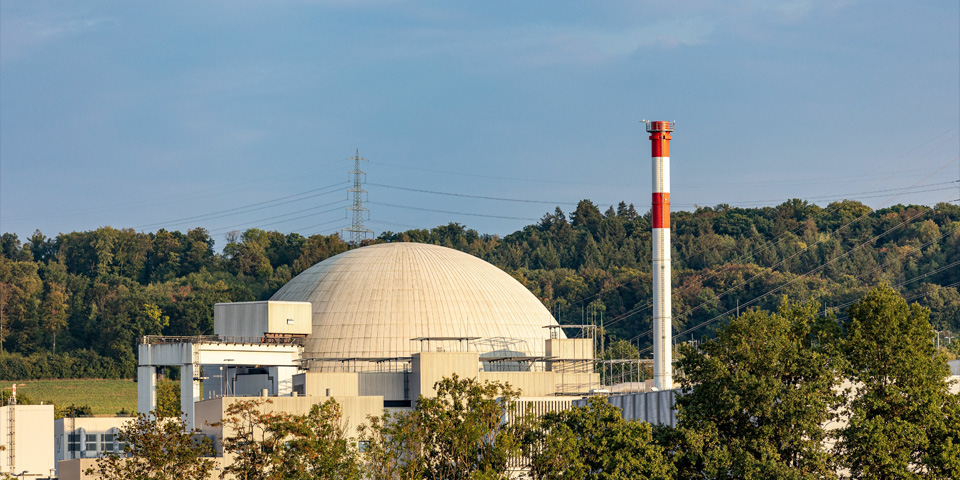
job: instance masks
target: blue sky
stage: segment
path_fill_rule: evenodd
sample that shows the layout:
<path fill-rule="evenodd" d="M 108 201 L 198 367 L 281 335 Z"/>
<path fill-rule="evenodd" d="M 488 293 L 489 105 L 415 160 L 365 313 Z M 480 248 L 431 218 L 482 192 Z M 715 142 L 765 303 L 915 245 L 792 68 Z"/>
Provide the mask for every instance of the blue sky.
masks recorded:
<path fill-rule="evenodd" d="M 458 222 L 484 233 L 509 234 L 559 206 L 567 212 L 587 197 L 604 208 L 623 200 L 646 212 L 650 201 L 649 145 L 640 119 L 677 120 L 672 152 L 674 211 L 722 203 L 746 206 L 775 205 L 789 198 L 805 198 L 821 205 L 840 198 L 860 199 L 876 209 L 896 203 L 930 204 L 960 199 L 960 6 L 957 1 L 688 1 L 675 5 L 643 1 L 575 2 L 427 2 L 334 0 L 271 2 L 57 2 L 5 1 L 0 4 L 0 231 L 27 237 L 37 228 L 47 235 L 106 226 L 139 230 L 208 228 L 222 248 L 225 232 L 253 227 L 304 234 L 331 233 L 346 225 L 347 181 L 355 149 L 366 159 L 369 225 L 377 233 Z"/>

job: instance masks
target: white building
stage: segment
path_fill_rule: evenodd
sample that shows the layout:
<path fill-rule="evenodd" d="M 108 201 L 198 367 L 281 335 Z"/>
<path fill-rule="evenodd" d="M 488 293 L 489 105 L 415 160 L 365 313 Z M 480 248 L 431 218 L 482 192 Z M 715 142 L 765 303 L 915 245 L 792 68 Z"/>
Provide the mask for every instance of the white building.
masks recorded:
<path fill-rule="evenodd" d="M 110 453 L 118 453 L 123 451 L 123 445 L 119 440 L 117 435 L 121 427 L 126 423 L 132 421 L 135 417 L 68 417 L 54 420 L 54 431 L 53 436 L 54 456 L 58 466 L 60 461 L 76 459 L 98 458 Z"/>
<path fill-rule="evenodd" d="M 9 405 L 0 407 L 0 444 L 4 447 L 0 452 L 0 475 L 20 476 L 20 478 L 48 478 L 53 474 L 55 466 L 53 449 L 48 446 L 53 445 L 54 431 L 54 405 Z"/>

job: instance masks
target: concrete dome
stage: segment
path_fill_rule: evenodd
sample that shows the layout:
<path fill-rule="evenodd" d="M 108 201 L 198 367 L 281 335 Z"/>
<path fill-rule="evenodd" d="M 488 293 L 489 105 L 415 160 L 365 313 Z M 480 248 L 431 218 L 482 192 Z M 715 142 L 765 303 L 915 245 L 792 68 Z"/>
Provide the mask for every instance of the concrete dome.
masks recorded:
<path fill-rule="evenodd" d="M 420 351 L 462 351 L 467 349 L 465 342 L 451 341 L 415 341 L 410 339 L 428 337 L 481 337 L 469 342 L 469 351 L 479 351 L 482 356 L 539 356 L 544 354 L 544 341 L 551 334 L 545 326 L 558 324 L 542 303 L 521 284 L 499 268 L 468 254 L 445 247 L 413 243 L 392 243 L 374 245 L 352 250 L 327 259 L 302 272 L 274 294 L 271 300 L 311 302 L 313 307 L 313 332 L 306 340 L 303 358 L 328 359 L 405 357 Z"/>

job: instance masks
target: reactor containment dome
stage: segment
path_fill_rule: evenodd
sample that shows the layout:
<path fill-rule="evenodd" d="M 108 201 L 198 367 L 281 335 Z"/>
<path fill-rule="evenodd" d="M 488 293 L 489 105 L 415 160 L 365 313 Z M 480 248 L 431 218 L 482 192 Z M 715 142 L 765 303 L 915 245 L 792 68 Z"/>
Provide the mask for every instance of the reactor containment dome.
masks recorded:
<path fill-rule="evenodd" d="M 519 282 L 495 266 L 471 255 L 441 246 L 413 243 L 387 243 L 358 248 L 327 259 L 302 272 L 274 294 L 271 300 L 312 302 L 313 331 L 305 340 L 303 358 L 325 361 L 383 361 L 387 359 L 409 357 L 414 353 L 426 351 L 476 351 L 487 358 L 535 357 L 544 355 L 544 340 L 551 337 L 565 338 L 560 328 L 552 328 L 557 322 L 539 300 Z"/>

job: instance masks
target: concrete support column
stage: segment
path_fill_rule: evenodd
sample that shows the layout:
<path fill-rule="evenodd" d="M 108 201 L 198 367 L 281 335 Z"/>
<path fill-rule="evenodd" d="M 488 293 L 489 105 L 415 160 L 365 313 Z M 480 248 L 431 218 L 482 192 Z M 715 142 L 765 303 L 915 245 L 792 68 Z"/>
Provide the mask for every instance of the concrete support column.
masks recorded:
<path fill-rule="evenodd" d="M 148 366 L 138 366 L 138 413 L 149 413 L 156 410 L 156 389 L 157 383 L 155 366 L 150 365 Z"/>
<path fill-rule="evenodd" d="M 195 413 L 194 406 L 196 402 L 201 400 L 200 381 L 196 380 L 199 376 L 200 372 L 199 365 L 193 364 L 183 364 L 180 371 L 181 381 L 181 405 L 182 417 L 188 430 L 194 428 L 195 424 Z"/>

